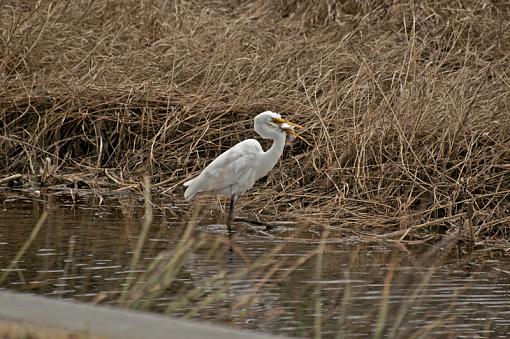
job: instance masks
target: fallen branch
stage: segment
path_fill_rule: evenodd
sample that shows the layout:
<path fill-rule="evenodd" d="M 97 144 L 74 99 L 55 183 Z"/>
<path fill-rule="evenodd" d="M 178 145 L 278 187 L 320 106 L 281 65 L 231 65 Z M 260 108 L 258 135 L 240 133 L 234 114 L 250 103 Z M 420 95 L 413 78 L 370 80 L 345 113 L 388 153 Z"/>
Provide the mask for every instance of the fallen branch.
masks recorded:
<path fill-rule="evenodd" d="M 16 174 L 0 179 L 0 184 L 3 184 L 20 178 L 24 175 L 21 174 Z"/>
<path fill-rule="evenodd" d="M 443 223 L 444 222 L 453 220 L 464 216 L 464 213 L 460 213 L 453 216 L 441 218 L 442 219 L 437 219 L 421 224 L 412 226 L 408 228 L 393 232 L 381 235 L 374 235 L 380 238 L 392 238 L 399 237 L 403 235 L 409 235 L 412 231 L 434 225 Z"/>

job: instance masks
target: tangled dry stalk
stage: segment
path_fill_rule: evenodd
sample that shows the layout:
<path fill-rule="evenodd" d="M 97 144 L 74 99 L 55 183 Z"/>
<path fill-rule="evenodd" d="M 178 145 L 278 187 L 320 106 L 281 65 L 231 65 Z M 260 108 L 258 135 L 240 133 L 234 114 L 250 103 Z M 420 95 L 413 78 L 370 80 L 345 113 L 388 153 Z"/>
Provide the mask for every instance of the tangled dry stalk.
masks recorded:
<path fill-rule="evenodd" d="M 0 6 L 0 150 L 0 162 L 5 176 L 14 174 L 35 175 L 47 164 L 44 173 L 79 174 L 89 182 L 101 180 L 124 184 L 135 182 L 144 174 L 149 174 L 170 192 L 181 193 L 180 183 L 234 143 L 253 136 L 251 118 L 264 109 L 280 111 L 305 126 L 310 146 L 298 140 L 287 150 L 278 168 L 240 203 L 243 212 L 265 211 L 270 214 L 300 215 L 303 222 L 325 224 L 333 230 L 378 228 L 399 237 L 417 236 L 417 229 L 458 230 L 464 225 L 473 231 L 474 240 L 485 244 L 491 239 L 508 240 L 510 189 L 510 7 L 501 1 L 385 1 L 351 0 L 303 1 L 240 0 L 236 1 L 92 0 L 31 0 L 2 2 Z"/>

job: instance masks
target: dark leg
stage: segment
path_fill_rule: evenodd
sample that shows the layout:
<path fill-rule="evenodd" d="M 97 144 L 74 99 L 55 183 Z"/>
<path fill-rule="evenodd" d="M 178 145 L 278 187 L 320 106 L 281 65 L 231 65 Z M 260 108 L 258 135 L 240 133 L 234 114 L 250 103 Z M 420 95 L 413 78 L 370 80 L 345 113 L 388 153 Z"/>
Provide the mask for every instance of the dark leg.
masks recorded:
<path fill-rule="evenodd" d="M 234 194 L 231 196 L 230 203 L 229 212 L 226 225 L 228 230 L 229 238 L 232 234 L 232 232 L 231 223 L 233 218 L 233 214 L 236 197 Z"/>

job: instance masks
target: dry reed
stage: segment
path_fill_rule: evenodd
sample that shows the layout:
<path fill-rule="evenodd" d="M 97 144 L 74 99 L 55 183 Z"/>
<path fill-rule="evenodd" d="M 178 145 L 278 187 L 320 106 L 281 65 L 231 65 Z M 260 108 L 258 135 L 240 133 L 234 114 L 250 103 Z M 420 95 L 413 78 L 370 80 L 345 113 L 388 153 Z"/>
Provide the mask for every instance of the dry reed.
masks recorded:
<path fill-rule="evenodd" d="M 306 127 L 304 135 L 313 146 L 297 141 L 286 152 L 279 166 L 238 205 L 243 213 L 264 212 L 261 217 L 277 215 L 344 229 L 382 233 L 418 226 L 397 236 L 422 238 L 423 231 L 461 229 L 470 210 L 469 230 L 459 232 L 479 246 L 498 238 L 508 250 L 508 215 L 510 187 L 510 59 L 510 9 L 504 2 L 454 1 L 305 1 L 291 0 L 221 1 L 106 0 L 91 1 L 2 1 L 0 8 L 0 159 L 4 176 L 20 173 L 34 185 L 47 158 L 51 159 L 48 182 L 83 183 L 90 186 L 135 184 L 143 174 L 150 174 L 169 193 L 181 194 L 180 184 L 218 154 L 244 138 L 252 137 L 251 118 L 264 109 L 280 111 Z M 438 225 L 428 224 L 435 219 L 445 219 Z"/>

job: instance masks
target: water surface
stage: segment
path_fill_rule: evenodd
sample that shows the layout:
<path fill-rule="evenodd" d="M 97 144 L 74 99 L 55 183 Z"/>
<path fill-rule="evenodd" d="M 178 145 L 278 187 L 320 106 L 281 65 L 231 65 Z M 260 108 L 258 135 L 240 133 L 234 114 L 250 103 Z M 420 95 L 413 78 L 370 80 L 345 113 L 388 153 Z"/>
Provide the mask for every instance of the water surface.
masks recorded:
<path fill-rule="evenodd" d="M 163 312 L 172 304 L 171 314 L 223 323 L 240 328 L 305 337 L 310 337 L 320 328 L 322 337 L 364 337 L 375 334 L 383 305 L 387 310 L 382 335 L 406 338 L 428 333 L 434 337 L 505 338 L 510 331 L 510 267 L 508 259 L 497 254 L 468 254 L 450 249 L 431 253 L 430 247 L 410 248 L 388 244 L 373 244 L 331 241 L 323 248 L 322 269 L 318 270 L 316 253 L 320 239 L 292 238 L 292 226 L 282 232 L 245 228 L 236 234 L 234 251 L 229 251 L 224 228 L 202 213 L 193 235 L 203 243 L 188 250 L 181 269 L 170 287 L 151 304 L 149 311 Z M 143 205 L 138 197 L 128 195 L 101 201 L 93 197 L 79 198 L 52 194 L 35 197 L 11 193 L 4 201 L 0 221 L 0 269 L 5 270 L 31 232 L 45 207 L 50 206 L 49 216 L 35 240 L 0 287 L 59 298 L 116 305 L 128 277 L 140 277 L 160 253 L 174 249 L 179 243 L 189 216 L 188 207 L 162 202 L 153 209 L 154 217 L 139 263 L 134 273 L 129 270 L 143 222 Z M 271 251 L 270 264 L 242 275 L 243 270 Z M 200 298 L 176 305 L 175 301 L 190 291 L 203 291 Z M 210 285 L 206 284 L 207 279 L 223 273 L 225 277 Z M 385 279 L 391 286 L 384 295 Z M 208 210 L 216 210 L 217 206 L 211 205 Z M 387 277 L 393 271 L 392 280 Z"/>

